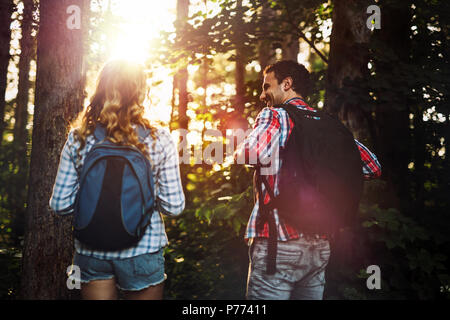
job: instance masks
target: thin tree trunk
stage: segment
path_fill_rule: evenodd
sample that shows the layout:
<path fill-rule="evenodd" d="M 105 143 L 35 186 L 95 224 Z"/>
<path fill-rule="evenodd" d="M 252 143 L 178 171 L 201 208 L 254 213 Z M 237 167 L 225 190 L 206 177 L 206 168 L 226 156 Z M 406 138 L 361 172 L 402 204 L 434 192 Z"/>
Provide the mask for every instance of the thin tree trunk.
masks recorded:
<path fill-rule="evenodd" d="M 170 119 L 169 126 L 170 130 L 172 130 L 175 128 L 174 125 L 176 121 L 174 117 L 175 111 L 176 107 L 177 109 L 176 101 L 177 87 L 178 85 L 177 74 L 176 72 L 173 76 L 172 84 L 173 84 L 172 88 L 171 109 Z"/>
<path fill-rule="evenodd" d="M 11 21 L 11 16 L 13 12 L 14 5 L 12 0 L 0 0 L 0 144 L 2 143 L 5 124 L 4 123 L 5 109 L 6 103 L 5 99 L 5 95 L 7 84 L 8 65 L 10 58 L 10 49 L 11 31 L 10 27 Z"/>
<path fill-rule="evenodd" d="M 244 50 L 244 42 L 242 38 L 242 32 L 239 32 L 238 28 L 239 29 L 243 22 L 243 13 L 242 0 L 236 0 L 236 23 L 234 27 L 236 36 L 235 41 L 236 50 L 235 73 L 235 82 L 236 94 L 235 98 L 234 107 L 237 113 L 241 115 L 243 114 L 245 106 L 245 63 L 246 65 Z"/>
<path fill-rule="evenodd" d="M 200 82 L 203 89 L 203 93 L 201 103 L 201 110 L 205 110 L 207 107 L 207 90 L 209 82 L 208 81 L 209 60 L 205 57 L 204 58 L 200 67 L 200 72 L 201 78 Z M 206 119 L 204 119 L 203 122 L 203 127 L 201 135 L 202 137 L 202 141 L 205 141 L 204 137 L 207 129 L 206 128 Z"/>
<path fill-rule="evenodd" d="M 425 185 L 426 176 L 425 163 L 426 150 L 425 127 L 423 120 L 423 113 L 424 111 L 422 107 L 418 107 L 414 115 L 413 121 L 414 131 L 414 143 L 415 147 L 413 149 L 414 168 L 415 172 L 414 177 L 415 182 L 415 186 L 414 190 L 415 196 L 414 208 L 416 212 L 423 213 L 425 198 L 426 194 Z M 390 171 L 389 174 L 393 174 Z"/>
<path fill-rule="evenodd" d="M 201 87 L 203 88 L 202 103 L 202 107 L 206 107 L 207 103 L 207 90 L 209 82 L 208 81 L 208 76 L 209 66 L 210 68 L 209 60 L 205 57 L 202 61 L 202 63 L 200 67 L 201 79 Z"/>
<path fill-rule="evenodd" d="M 243 114 L 245 106 L 245 63 L 243 54 L 240 49 L 236 49 L 235 76 L 235 81 L 236 93 L 234 107 L 237 113 L 241 115 Z"/>
<path fill-rule="evenodd" d="M 20 55 L 19 66 L 18 95 L 17 93 L 16 103 L 14 131 L 14 140 L 18 149 L 18 156 L 22 156 L 24 158 L 23 154 L 26 149 L 27 137 L 28 110 L 27 110 L 29 99 L 30 79 L 29 81 L 30 63 L 34 55 L 34 39 L 32 35 L 33 14 L 34 8 L 34 0 L 23 0 L 24 8 L 21 28 L 22 36 L 20 40 L 20 47 L 21 51 Z"/>
<path fill-rule="evenodd" d="M 32 35 L 33 23 L 33 13 L 35 10 L 35 5 L 34 0 L 23 0 L 24 7 L 22 17 L 21 30 L 22 36 L 20 40 L 20 53 L 18 83 L 18 91 L 16 99 L 15 118 L 13 133 L 14 138 L 14 142 L 13 146 L 15 162 L 18 168 L 17 174 L 15 176 L 15 181 L 8 190 L 8 193 L 14 213 L 14 223 L 16 227 L 17 237 L 23 236 L 23 229 L 27 191 L 27 181 L 29 162 L 28 149 L 29 131 L 27 128 L 29 114 L 28 110 L 30 82 L 29 76 L 31 59 L 35 59 L 35 39 Z"/>
<path fill-rule="evenodd" d="M 233 39 L 231 39 L 235 46 L 235 87 L 236 93 L 233 105 L 234 108 L 233 117 L 229 125 L 233 128 L 241 128 L 246 129 L 248 126 L 248 122 L 245 115 L 246 91 L 245 75 L 246 75 L 245 69 L 248 59 L 245 44 L 245 32 L 243 32 L 243 28 L 245 28 L 244 21 L 244 13 L 245 9 L 242 4 L 242 0 L 236 0 L 236 15 L 233 22 L 234 34 Z"/>
<path fill-rule="evenodd" d="M 178 128 L 188 129 L 188 122 L 187 111 L 189 99 L 187 88 L 188 74 L 187 67 L 183 67 L 178 71 L 176 76 L 177 80 L 178 96 Z M 179 23 L 180 30 L 178 32 L 182 31 L 183 26 L 187 21 L 189 13 L 189 0 L 177 0 L 177 19 Z"/>
<path fill-rule="evenodd" d="M 183 68 L 179 70 L 177 75 L 178 81 L 178 93 L 179 97 L 178 112 L 178 118 L 179 128 L 188 129 L 188 122 L 189 120 L 187 116 L 187 111 L 189 99 L 188 92 L 187 88 L 188 74 L 187 68 Z"/>
<path fill-rule="evenodd" d="M 200 79 L 201 87 L 202 87 L 204 91 L 202 97 L 202 108 L 206 108 L 207 93 L 208 83 L 209 85 L 208 78 L 208 73 L 210 65 L 210 63 L 209 59 L 205 56 L 204 56 L 200 67 L 201 81 Z M 208 9 L 207 0 L 204 0 L 205 10 L 208 11 Z M 205 131 L 205 128 L 202 130 Z M 202 136 L 203 138 L 203 133 Z"/>
<path fill-rule="evenodd" d="M 40 0 L 40 24 L 37 39 L 37 69 L 35 109 L 33 126 L 28 203 L 26 218 L 23 258 L 21 296 L 26 299 L 66 299 L 71 296 L 66 284 L 67 279 L 66 270 L 71 263 L 73 252 L 72 219 L 54 216 L 48 205 L 59 161 L 60 154 L 66 138 L 68 124 L 82 108 L 84 99 L 83 38 L 89 10 L 88 0 Z M 66 11 L 70 5 L 76 5 L 81 11 L 81 29 L 69 29 L 66 23 L 70 16 Z"/>

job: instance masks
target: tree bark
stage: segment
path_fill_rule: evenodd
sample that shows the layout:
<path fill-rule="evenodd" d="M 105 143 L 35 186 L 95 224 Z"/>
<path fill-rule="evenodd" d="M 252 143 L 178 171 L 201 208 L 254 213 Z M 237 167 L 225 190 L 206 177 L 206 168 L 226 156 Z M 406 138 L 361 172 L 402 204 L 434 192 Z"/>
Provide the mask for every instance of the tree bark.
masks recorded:
<path fill-rule="evenodd" d="M 327 73 L 327 78 L 325 108 L 329 112 L 338 116 L 354 134 L 356 138 L 366 143 L 370 136 L 366 117 L 359 101 L 352 102 L 348 99 L 343 98 L 345 93 L 352 91 L 355 94 L 362 95 L 366 94 L 353 84 L 347 85 L 344 80 L 354 81 L 360 78 L 364 79 L 368 79 L 368 70 L 369 54 L 368 45 L 370 37 L 370 31 L 365 24 L 368 17 L 366 10 L 371 3 L 367 0 L 340 0 L 338 1 L 333 1 L 334 6 L 333 13 L 333 24 L 330 42 L 330 46 L 329 63 Z"/>
<path fill-rule="evenodd" d="M 174 116 L 175 112 L 176 107 L 177 109 L 176 101 L 177 87 L 178 85 L 177 74 L 176 72 L 173 76 L 172 81 L 172 90 L 171 107 L 171 111 L 169 123 L 169 127 L 171 131 L 176 128 L 174 125 L 176 121 L 175 120 Z"/>
<path fill-rule="evenodd" d="M 187 111 L 189 99 L 188 89 L 187 91 L 188 74 L 187 67 L 182 67 L 177 73 L 176 78 L 178 93 L 178 128 L 188 129 L 189 120 L 187 116 Z M 187 21 L 189 13 L 189 0 L 177 0 L 177 18 L 179 25 L 179 30 L 176 32 L 181 32 L 183 26 Z"/>
<path fill-rule="evenodd" d="M 387 62 L 382 60 L 375 62 L 377 74 L 380 82 L 384 84 L 383 89 L 389 88 L 392 98 L 385 102 L 377 105 L 376 112 L 376 123 L 378 139 L 381 143 L 376 147 L 379 151 L 379 158 L 383 166 L 383 177 L 387 181 L 389 190 L 386 206 L 404 208 L 411 205 L 411 193 L 409 187 L 409 177 L 408 166 L 410 155 L 409 103 L 408 93 L 400 88 L 405 85 L 400 79 L 404 79 L 400 64 L 409 64 L 410 41 L 409 37 L 411 16 L 409 1 L 402 0 L 392 4 L 386 0 L 379 3 L 382 14 L 382 28 L 374 35 L 395 58 Z M 424 140 L 420 137 L 423 133 L 421 114 L 415 114 L 415 130 L 418 137 L 416 146 L 417 152 L 426 152 L 425 144 L 419 145 Z M 418 177 L 423 177 L 423 167 L 416 167 Z M 378 96 L 383 96 L 386 92 L 379 90 Z M 380 47 L 378 56 L 383 54 Z M 424 155 L 416 157 L 423 159 Z"/>
<path fill-rule="evenodd" d="M 235 75 L 235 83 L 236 93 L 234 107 L 237 113 L 242 115 L 244 111 L 245 105 L 245 64 L 243 54 L 240 49 L 236 49 Z"/>
<path fill-rule="evenodd" d="M 353 134 L 355 138 L 371 148 L 371 136 L 369 128 L 370 123 L 364 110 L 362 101 L 367 101 L 369 94 L 368 89 L 364 86 L 369 78 L 368 64 L 369 60 L 369 43 L 371 32 L 366 25 L 367 18 L 366 9 L 370 5 L 368 0 L 333 0 L 332 31 L 331 35 L 326 84 L 325 110 L 339 118 Z M 327 268 L 326 277 L 332 284 L 340 281 L 339 272 L 344 268 L 351 270 L 357 270 L 362 262 L 360 257 L 367 256 L 366 248 L 360 249 L 355 241 L 358 236 L 359 229 L 353 226 L 344 232 L 338 232 L 333 242 L 332 254 Z M 337 289 L 332 285 L 327 290 L 335 291 Z"/>
<path fill-rule="evenodd" d="M 179 102 L 178 107 L 178 118 L 179 128 L 188 129 L 189 120 L 187 116 L 187 111 L 188 107 L 189 97 L 187 88 L 188 74 L 187 68 L 184 67 L 178 71 L 177 75 L 178 85 L 178 93 L 179 97 L 178 102 Z"/>
<path fill-rule="evenodd" d="M 23 230 L 27 192 L 27 181 L 29 162 L 28 144 L 29 138 L 29 131 L 27 128 L 29 118 L 28 107 L 30 93 L 29 91 L 31 83 L 29 77 L 31 59 L 35 59 L 35 39 L 32 35 L 33 25 L 33 13 L 35 10 L 35 5 L 34 0 L 23 0 L 24 9 L 23 9 L 21 26 L 20 53 L 18 81 L 18 91 L 16 99 L 14 114 L 15 119 L 13 131 L 14 141 L 12 145 L 15 160 L 18 170 L 15 176 L 15 182 L 8 189 L 8 196 L 11 202 L 11 207 L 14 213 L 13 218 L 17 233 L 17 238 L 23 235 Z"/>
<path fill-rule="evenodd" d="M 204 109 L 207 105 L 207 91 L 209 83 L 208 78 L 208 73 L 210 66 L 210 61 L 205 56 L 200 67 L 200 75 L 201 79 L 200 80 L 200 84 L 204 91 L 203 92 L 201 103 L 201 105 Z"/>
<path fill-rule="evenodd" d="M 24 152 L 26 149 L 27 137 L 28 135 L 26 127 L 28 122 L 28 110 L 27 110 L 29 99 L 30 79 L 29 81 L 30 63 L 34 55 L 34 39 L 32 36 L 34 1 L 32 0 L 23 0 L 24 8 L 21 27 L 22 36 L 20 40 L 20 48 L 21 50 L 19 64 L 19 69 L 18 92 L 16 100 L 15 120 L 14 127 L 14 140 L 18 149 L 18 156 L 25 159 Z M 23 169 L 21 165 L 18 170 Z"/>
<path fill-rule="evenodd" d="M 84 99 L 83 40 L 89 9 L 89 0 L 40 0 L 40 24 L 37 39 L 37 70 L 35 107 L 33 126 L 28 202 L 25 230 L 25 240 L 23 252 L 21 295 L 24 299 L 66 299 L 71 296 L 66 284 L 67 279 L 66 268 L 71 265 L 73 252 L 72 219 L 57 217 L 51 210 L 48 205 L 62 148 L 66 139 L 68 124 L 82 108 Z M 68 29 L 66 22 L 72 16 L 65 12 L 70 5 L 76 5 L 81 11 L 81 29 Z"/>
<path fill-rule="evenodd" d="M 285 37 L 285 40 L 282 46 L 282 56 L 284 60 L 292 60 L 296 62 L 298 61 L 299 45 L 299 41 L 298 37 L 292 34 L 290 34 Z"/>
<path fill-rule="evenodd" d="M 233 103 L 234 110 L 232 120 L 229 124 L 229 127 L 246 129 L 248 126 L 248 122 L 245 117 L 246 89 L 245 77 L 246 73 L 245 67 L 248 60 L 245 44 L 245 32 L 243 32 L 244 24 L 244 13 L 245 9 L 242 4 L 242 0 L 236 0 L 236 15 L 233 24 L 233 36 L 231 40 L 235 47 L 235 88 L 236 92 Z"/>
<path fill-rule="evenodd" d="M 269 41 L 265 40 L 261 40 L 258 46 L 258 61 L 261 67 L 261 77 L 262 79 L 263 72 L 266 67 L 271 64 L 275 61 L 274 57 L 275 55 L 272 49 L 271 43 Z"/>
<path fill-rule="evenodd" d="M 269 65 L 275 62 L 275 53 L 272 46 L 272 42 L 269 38 L 265 39 L 264 38 L 259 41 L 258 46 L 258 60 L 261 67 L 261 80 L 262 78 L 264 69 Z M 270 8 L 268 1 L 263 1 L 261 6 L 260 21 L 260 33 L 264 35 L 268 36 L 273 23 L 271 22 L 276 14 L 272 8 Z"/>
<path fill-rule="evenodd" d="M 12 0 L 0 0 L 0 145 L 3 140 L 5 108 L 6 106 L 5 95 L 7 84 L 8 65 L 10 58 L 10 52 L 11 31 L 10 27 L 11 21 L 11 16 L 13 12 L 14 5 Z"/>
<path fill-rule="evenodd" d="M 243 13 L 242 0 L 236 0 L 236 23 L 234 24 L 235 44 L 236 49 L 235 74 L 235 82 L 236 94 L 234 103 L 234 107 L 237 113 L 241 115 L 243 114 L 245 106 L 245 65 L 246 65 L 244 49 L 244 40 L 242 36 L 242 31 L 239 30 L 241 25 L 243 24 Z"/>

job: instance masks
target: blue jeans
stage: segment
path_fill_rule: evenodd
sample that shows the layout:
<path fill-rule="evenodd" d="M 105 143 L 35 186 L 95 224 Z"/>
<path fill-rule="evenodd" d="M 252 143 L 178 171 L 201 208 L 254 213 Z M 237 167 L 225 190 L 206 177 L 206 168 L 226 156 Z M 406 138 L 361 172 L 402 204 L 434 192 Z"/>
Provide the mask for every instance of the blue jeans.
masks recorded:
<path fill-rule="evenodd" d="M 266 275 L 267 239 L 254 239 L 253 243 L 250 245 L 249 252 L 250 261 L 246 295 L 249 300 L 322 300 L 325 282 L 325 269 L 328 263 L 330 252 L 330 248 L 328 240 L 312 238 L 301 238 L 296 240 L 284 241 L 278 241 L 278 245 L 276 265 L 276 273 L 272 275 Z"/>

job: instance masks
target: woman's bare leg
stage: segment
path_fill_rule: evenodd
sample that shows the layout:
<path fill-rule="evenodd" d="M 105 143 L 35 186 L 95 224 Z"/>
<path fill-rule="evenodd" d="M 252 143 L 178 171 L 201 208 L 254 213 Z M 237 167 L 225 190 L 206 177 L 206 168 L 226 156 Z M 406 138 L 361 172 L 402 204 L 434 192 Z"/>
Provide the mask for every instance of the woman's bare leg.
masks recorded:
<path fill-rule="evenodd" d="M 149 287 L 139 291 L 126 291 L 124 292 L 126 300 L 162 300 L 163 296 L 164 283 L 162 283 L 157 285 Z"/>
<path fill-rule="evenodd" d="M 81 288 L 81 296 L 83 300 L 115 300 L 118 296 L 116 286 L 116 282 L 114 278 L 113 279 L 101 280 L 97 280 L 91 281 L 87 283 L 82 283 Z"/>

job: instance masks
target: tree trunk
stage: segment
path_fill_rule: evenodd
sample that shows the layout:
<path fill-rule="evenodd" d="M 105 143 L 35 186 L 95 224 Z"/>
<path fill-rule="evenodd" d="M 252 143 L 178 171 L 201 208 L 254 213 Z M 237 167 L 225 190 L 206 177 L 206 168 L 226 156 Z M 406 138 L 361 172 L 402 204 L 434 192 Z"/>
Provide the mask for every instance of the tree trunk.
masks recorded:
<path fill-rule="evenodd" d="M 241 115 L 243 114 L 245 106 L 245 65 L 246 65 L 244 49 L 244 40 L 242 34 L 239 29 L 243 22 L 243 13 L 242 0 L 236 0 L 236 23 L 234 24 L 235 32 L 235 40 L 234 38 L 236 49 L 235 74 L 235 82 L 236 94 L 234 103 L 234 107 L 237 113 Z"/>
<path fill-rule="evenodd" d="M 236 93 L 234 107 L 237 113 L 241 115 L 243 114 L 245 106 L 245 64 L 244 57 L 241 50 L 238 48 L 236 51 L 235 74 L 235 81 Z"/>
<path fill-rule="evenodd" d="M 29 131 L 27 128 L 29 118 L 28 109 L 30 83 L 29 76 L 31 59 L 35 59 L 35 39 L 32 35 L 33 23 L 33 13 L 35 10 L 35 5 L 34 0 L 23 0 L 24 6 L 21 25 L 20 53 L 18 83 L 18 91 L 16 99 L 15 118 L 13 134 L 14 138 L 13 149 L 15 162 L 17 165 L 18 170 L 13 184 L 8 189 L 8 196 L 11 202 L 11 206 L 14 213 L 14 225 L 16 226 L 17 238 L 23 235 L 23 230 L 27 192 L 27 182 L 29 162 L 28 144 L 29 136 Z"/>
<path fill-rule="evenodd" d="M 258 45 L 258 60 L 261 67 L 261 77 L 264 70 L 270 64 L 274 63 L 275 57 L 275 53 L 273 49 L 271 39 L 261 39 Z M 269 35 L 273 23 L 271 22 L 276 14 L 272 8 L 270 8 L 268 1 L 263 1 L 261 8 L 261 15 L 259 20 L 261 21 L 260 26 L 260 33 L 265 35 Z"/>
<path fill-rule="evenodd" d="M 18 92 L 16 100 L 15 120 L 14 129 L 14 139 L 16 146 L 18 149 L 18 157 L 25 158 L 24 153 L 26 150 L 27 137 L 28 135 L 26 127 L 28 122 L 28 110 L 27 110 L 29 99 L 30 79 L 29 81 L 30 64 L 31 60 L 34 56 L 34 39 L 32 36 L 33 14 L 34 8 L 34 0 L 23 0 L 24 8 L 21 29 L 22 36 L 20 40 L 20 47 L 21 51 L 20 55 L 19 66 Z M 23 169 L 23 166 L 19 166 L 19 170 Z"/>
<path fill-rule="evenodd" d="M 5 108 L 6 104 L 5 95 L 7 85 L 8 63 L 9 65 L 10 55 L 9 51 L 10 49 L 11 31 L 10 27 L 11 21 L 11 16 L 13 12 L 14 5 L 12 0 L 0 0 L 0 145 L 3 140 Z"/>
<path fill-rule="evenodd" d="M 369 5 L 369 0 L 335 0 L 333 3 L 332 30 L 330 42 L 330 52 L 328 62 L 325 103 L 326 110 L 340 119 L 353 134 L 355 138 L 367 145 L 370 137 L 369 125 L 361 101 L 367 100 L 368 89 L 359 85 L 366 82 L 369 75 L 368 71 L 370 30 L 366 26 L 367 15 L 366 10 Z M 357 270 L 362 262 L 358 256 L 358 246 L 354 240 L 359 228 L 350 228 L 345 232 L 338 232 L 333 243 L 333 248 L 326 274 L 327 282 L 331 283 L 330 292 L 337 290 L 332 284 L 340 282 L 339 275 L 341 269 Z M 364 248 L 361 256 L 367 256 L 366 248 Z"/>
<path fill-rule="evenodd" d="M 290 34 L 286 36 L 282 46 L 282 54 L 283 60 L 292 60 L 296 62 L 298 62 L 299 47 L 299 41 L 298 37 L 292 34 Z"/>
<path fill-rule="evenodd" d="M 354 134 L 357 139 L 366 143 L 370 136 L 368 129 L 368 124 L 364 112 L 358 99 L 366 94 L 365 90 L 355 86 L 356 82 L 348 85 L 344 80 L 356 81 L 360 78 L 364 79 L 368 79 L 368 70 L 369 54 L 368 45 L 370 37 L 370 31 L 365 24 L 368 17 L 366 10 L 371 3 L 367 0 L 340 0 L 338 1 L 333 1 L 334 5 L 333 14 L 333 23 L 330 44 L 329 64 L 327 72 L 326 101 L 325 107 L 329 112 L 338 116 Z M 350 92 L 352 92 L 354 102 L 344 96 Z"/>
<path fill-rule="evenodd" d="M 207 105 L 207 91 L 209 82 L 208 79 L 208 73 L 210 66 L 210 61 L 205 56 L 200 67 L 200 73 L 201 77 L 200 84 L 204 91 L 203 92 L 201 103 L 201 105 L 204 109 Z"/>
<path fill-rule="evenodd" d="M 188 90 L 187 91 L 188 74 L 187 67 L 183 67 L 178 71 L 176 76 L 178 92 L 178 128 L 188 129 L 188 124 L 189 120 L 187 116 L 187 111 L 189 99 Z M 180 30 L 176 31 L 179 32 L 184 28 L 182 26 L 186 23 L 188 18 L 189 12 L 189 0 L 177 0 L 177 19 L 179 23 Z"/>
<path fill-rule="evenodd" d="M 177 128 L 174 125 L 176 121 L 176 120 L 174 116 L 175 112 L 176 107 L 177 109 L 176 101 L 177 87 L 178 85 L 177 74 L 176 72 L 173 76 L 172 81 L 172 89 L 171 108 L 171 112 L 170 116 L 169 125 L 170 131 L 171 131 Z"/>
<path fill-rule="evenodd" d="M 274 57 L 275 55 L 272 49 L 270 41 L 265 40 L 261 40 L 258 46 L 258 61 L 261 67 L 261 77 L 262 79 L 263 72 L 266 67 L 271 64 L 274 63 Z"/>
<path fill-rule="evenodd" d="M 23 256 L 21 296 L 25 299 L 66 299 L 71 296 L 66 284 L 67 279 L 66 268 L 71 265 L 73 252 L 72 219 L 55 216 L 48 205 L 62 148 L 65 142 L 68 124 L 82 108 L 84 99 L 83 44 L 84 30 L 88 18 L 89 0 L 40 0 L 40 24 L 37 39 L 37 68 L 35 108 L 33 126 L 28 202 L 25 230 L 25 239 Z M 76 5 L 81 11 L 81 29 L 69 29 L 66 23 L 72 15 L 65 12 L 70 5 Z"/>
<path fill-rule="evenodd" d="M 188 92 L 187 88 L 188 74 L 187 68 L 183 68 L 178 71 L 177 75 L 178 85 L 178 93 L 179 97 L 178 102 L 178 120 L 179 128 L 188 129 L 188 124 L 189 120 L 187 116 L 187 111 L 189 99 Z"/>
<path fill-rule="evenodd" d="M 242 5 L 242 0 L 236 0 L 236 14 L 233 25 L 234 31 L 233 39 L 231 39 L 235 46 L 235 86 L 236 94 L 234 98 L 234 113 L 232 122 L 229 125 L 234 128 L 241 128 L 245 129 L 248 127 L 248 123 L 245 117 L 246 90 L 245 77 L 245 68 L 247 61 L 245 43 L 245 34 L 242 30 L 244 23 L 243 17 L 244 15 L 244 9 Z"/>
<path fill-rule="evenodd" d="M 391 4 L 387 1 L 380 1 L 382 16 L 382 28 L 374 35 L 382 43 L 385 49 L 379 48 L 380 52 L 378 56 L 387 52 L 396 57 L 387 61 L 383 59 L 375 62 L 377 74 L 380 82 L 384 84 L 383 90 L 389 89 L 392 98 L 376 107 L 376 124 L 378 132 L 378 139 L 381 143 L 376 147 L 379 151 L 379 158 L 383 166 L 383 177 L 388 183 L 390 199 L 386 206 L 406 208 L 411 205 L 411 193 L 409 189 L 409 178 L 408 165 L 410 157 L 409 101 L 409 93 L 401 89 L 405 84 L 397 79 L 404 79 L 399 63 L 409 64 L 410 39 L 409 39 L 411 15 L 409 1 L 402 0 Z M 422 122 L 420 115 L 415 115 L 415 130 L 420 138 L 424 129 L 419 127 Z M 422 152 L 426 152 L 425 144 L 416 145 L 416 148 Z M 419 177 L 422 176 L 423 167 L 416 167 Z M 386 92 L 380 90 L 378 96 L 382 97 Z M 421 137 L 417 142 L 422 142 Z"/>

